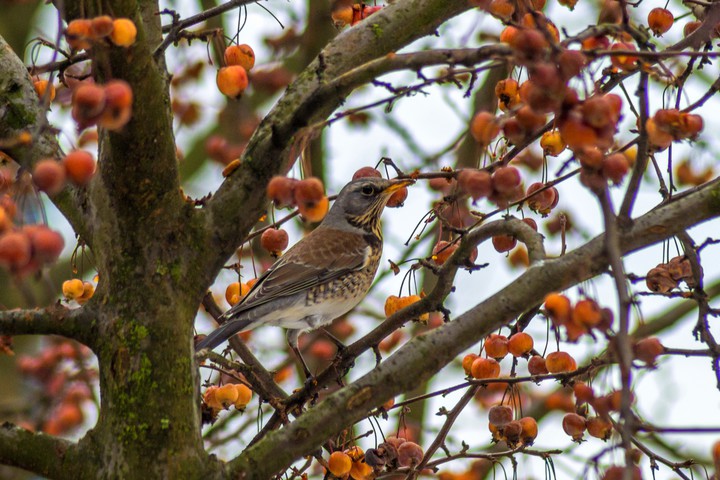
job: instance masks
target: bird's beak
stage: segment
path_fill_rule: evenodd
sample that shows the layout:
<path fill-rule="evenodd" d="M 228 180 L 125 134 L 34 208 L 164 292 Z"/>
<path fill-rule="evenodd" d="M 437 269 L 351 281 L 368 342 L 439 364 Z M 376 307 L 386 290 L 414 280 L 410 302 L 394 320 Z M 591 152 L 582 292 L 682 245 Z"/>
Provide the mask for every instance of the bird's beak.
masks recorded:
<path fill-rule="evenodd" d="M 397 180 L 392 180 L 389 186 L 385 188 L 384 193 L 389 195 L 397 191 L 406 186 L 414 184 L 416 180 L 410 179 L 395 179 Z"/>

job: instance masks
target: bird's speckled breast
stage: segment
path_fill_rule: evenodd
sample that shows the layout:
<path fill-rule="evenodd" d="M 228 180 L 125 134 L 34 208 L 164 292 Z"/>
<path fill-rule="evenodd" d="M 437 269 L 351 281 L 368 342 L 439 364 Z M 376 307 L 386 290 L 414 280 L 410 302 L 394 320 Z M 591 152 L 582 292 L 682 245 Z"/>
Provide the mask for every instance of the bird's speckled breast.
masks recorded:
<path fill-rule="evenodd" d="M 308 290 L 306 301 L 307 306 L 315 305 L 328 302 L 337 303 L 340 311 L 337 316 L 344 314 L 355 306 L 367 293 L 371 286 L 378 268 L 382 253 L 382 242 L 368 246 L 369 252 L 364 266 L 361 270 L 350 272 L 331 282 L 320 285 L 315 288 Z"/>

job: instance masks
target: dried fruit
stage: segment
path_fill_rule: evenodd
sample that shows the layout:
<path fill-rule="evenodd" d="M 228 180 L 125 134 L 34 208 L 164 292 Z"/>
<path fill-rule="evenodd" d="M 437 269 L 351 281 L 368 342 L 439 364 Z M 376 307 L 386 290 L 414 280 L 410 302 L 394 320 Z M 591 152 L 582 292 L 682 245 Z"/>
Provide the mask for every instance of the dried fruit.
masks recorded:
<path fill-rule="evenodd" d="M 513 414 L 512 410 L 509 406 L 503 405 L 496 405 L 491 407 L 488 414 L 488 419 L 491 424 L 498 427 L 502 427 L 504 426 L 513 420 Z"/>

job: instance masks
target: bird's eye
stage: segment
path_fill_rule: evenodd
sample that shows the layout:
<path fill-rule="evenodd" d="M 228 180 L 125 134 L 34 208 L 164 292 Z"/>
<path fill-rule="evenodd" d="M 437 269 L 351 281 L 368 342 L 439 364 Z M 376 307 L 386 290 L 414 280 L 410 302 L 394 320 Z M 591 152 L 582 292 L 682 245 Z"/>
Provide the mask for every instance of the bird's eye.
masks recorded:
<path fill-rule="evenodd" d="M 368 196 L 373 195 L 374 191 L 374 187 L 370 185 L 364 185 L 361 190 L 362 194 Z"/>

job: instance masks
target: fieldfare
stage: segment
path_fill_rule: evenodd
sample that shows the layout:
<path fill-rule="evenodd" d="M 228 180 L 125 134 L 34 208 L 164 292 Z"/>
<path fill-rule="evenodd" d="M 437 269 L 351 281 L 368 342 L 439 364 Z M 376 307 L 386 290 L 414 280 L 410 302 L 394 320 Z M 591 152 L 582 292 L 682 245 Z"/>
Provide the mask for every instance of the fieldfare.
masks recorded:
<path fill-rule="evenodd" d="M 287 341 L 302 363 L 307 377 L 311 375 L 297 347 L 299 333 L 326 325 L 354 308 L 367 294 L 378 268 L 383 246 L 380 216 L 391 195 L 406 185 L 412 184 L 413 180 L 387 180 L 379 178 L 361 178 L 351 182 L 342 189 L 326 217 L 318 227 L 291 248 L 258 279 L 246 296 L 218 319 L 222 325 L 196 344 L 196 350 L 215 347 L 239 332 L 250 330 L 262 325 L 280 326 L 287 329 Z"/>

